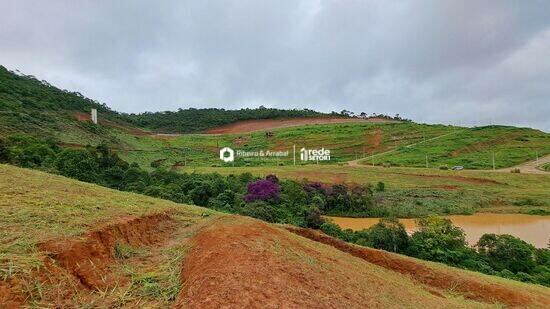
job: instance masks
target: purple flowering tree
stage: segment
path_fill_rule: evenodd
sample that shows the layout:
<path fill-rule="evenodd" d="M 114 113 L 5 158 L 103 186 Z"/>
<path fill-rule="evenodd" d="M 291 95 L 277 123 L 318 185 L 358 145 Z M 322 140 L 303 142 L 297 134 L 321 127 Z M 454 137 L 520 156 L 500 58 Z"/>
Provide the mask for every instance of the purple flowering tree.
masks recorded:
<path fill-rule="evenodd" d="M 244 199 L 248 203 L 258 200 L 264 201 L 273 200 L 277 200 L 279 197 L 280 188 L 278 184 L 273 182 L 269 180 L 257 180 L 259 181 L 249 183 L 247 187 L 248 193 Z"/>

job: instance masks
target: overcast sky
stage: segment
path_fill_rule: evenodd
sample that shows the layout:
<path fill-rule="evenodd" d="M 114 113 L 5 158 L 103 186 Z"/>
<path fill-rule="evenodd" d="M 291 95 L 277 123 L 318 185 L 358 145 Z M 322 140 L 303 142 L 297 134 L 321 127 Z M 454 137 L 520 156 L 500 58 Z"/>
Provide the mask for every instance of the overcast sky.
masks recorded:
<path fill-rule="evenodd" d="M 520 1 L 442 1 L 301 1 L 295 0 L 179 1 L 54 1 L 1 0 L 0 5 L 0 64 L 46 80 L 59 87 L 80 92 L 119 111 L 128 112 L 156 111 L 192 107 L 234 108 L 264 106 L 284 108 L 310 108 L 323 111 L 348 109 L 357 112 L 399 114 L 419 122 L 477 125 L 493 123 L 535 127 L 550 132 L 550 0 Z"/>

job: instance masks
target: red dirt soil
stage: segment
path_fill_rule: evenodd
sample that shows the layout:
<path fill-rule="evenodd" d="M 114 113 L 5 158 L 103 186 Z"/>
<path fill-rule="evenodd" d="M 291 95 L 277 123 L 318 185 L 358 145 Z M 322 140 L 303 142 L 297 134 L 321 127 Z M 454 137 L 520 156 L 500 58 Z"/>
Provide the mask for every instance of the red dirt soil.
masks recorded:
<path fill-rule="evenodd" d="M 367 119 L 329 117 L 321 117 L 317 118 L 293 118 L 271 119 L 250 120 L 242 121 L 219 127 L 207 130 L 206 133 L 211 134 L 245 133 L 256 131 L 265 130 L 288 127 L 297 126 L 319 124 L 344 123 L 357 122 L 392 122 L 387 120 L 375 118 Z"/>
<path fill-rule="evenodd" d="M 428 301 L 427 307 L 441 308 L 447 300 L 428 294 L 419 296 L 402 288 L 401 283 L 392 278 L 383 278 L 380 273 L 369 272 L 364 265 L 355 260 L 350 264 L 317 248 L 314 243 L 303 244 L 292 235 L 284 230 L 257 220 L 227 215 L 196 235 L 193 241 L 194 245 L 184 260 L 181 273 L 183 284 L 175 304 L 175 308 L 347 308 L 384 307 L 384 301 L 389 297 L 395 298 L 400 297 L 411 298 L 418 302 L 422 300 Z"/>
<path fill-rule="evenodd" d="M 550 305 L 550 295 L 532 295 L 519 289 L 515 290 L 499 284 L 455 271 L 435 268 L 416 260 L 385 252 L 351 245 L 311 230 L 289 227 L 288 230 L 322 244 L 303 241 L 282 229 L 257 220 L 226 215 L 196 235 L 192 241 L 193 246 L 182 264 L 182 286 L 175 304 L 176 308 L 358 308 L 416 307 L 421 305 L 425 308 L 457 307 L 446 295 L 458 293 L 471 300 L 492 304 L 496 302 L 513 306 L 535 306 L 542 307 Z"/>
<path fill-rule="evenodd" d="M 514 290 L 495 283 L 484 282 L 483 280 L 461 274 L 457 271 L 438 269 L 434 268 L 422 263 L 414 261 L 414 259 L 401 256 L 380 250 L 352 245 L 341 240 L 329 236 L 323 233 L 313 230 L 288 226 L 287 230 L 309 239 L 329 245 L 374 264 L 410 276 L 421 283 L 439 289 L 448 290 L 452 290 L 461 294 L 466 298 L 489 303 L 497 302 L 511 306 L 537 306 L 549 308 L 550 304 L 550 297 L 545 297 L 542 295 L 534 297 L 518 289 Z"/>

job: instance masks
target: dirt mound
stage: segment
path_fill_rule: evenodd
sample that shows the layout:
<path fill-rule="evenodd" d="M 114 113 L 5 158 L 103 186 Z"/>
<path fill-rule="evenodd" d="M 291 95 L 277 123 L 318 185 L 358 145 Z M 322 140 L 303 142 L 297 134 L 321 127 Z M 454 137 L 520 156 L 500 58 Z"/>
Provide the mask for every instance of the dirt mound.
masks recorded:
<path fill-rule="evenodd" d="M 418 262 L 413 259 L 382 251 L 370 248 L 355 246 L 345 242 L 331 237 L 317 231 L 293 227 L 287 227 L 288 230 L 304 237 L 329 245 L 374 264 L 410 276 L 421 283 L 435 288 L 445 290 L 452 290 L 461 294 L 466 298 L 488 303 L 499 303 L 511 306 L 537 306 L 546 307 L 550 306 L 550 296 L 541 296 L 535 297 L 516 289 L 512 289 L 495 283 L 490 283 L 478 278 L 461 274 L 457 271 L 441 269 L 431 267 L 426 264 Z"/>
<path fill-rule="evenodd" d="M 372 264 L 330 246 L 313 242 L 263 222 L 240 217 L 229 216 L 218 219 L 216 223 L 203 230 L 192 240 L 193 246 L 183 262 L 182 271 L 182 286 L 174 307 L 193 308 L 243 307 L 248 308 L 374 308 L 418 307 L 431 308 L 480 306 L 476 302 L 449 297 L 447 292 L 417 284 L 408 277 Z"/>
<path fill-rule="evenodd" d="M 323 117 L 322 117 L 317 118 L 295 118 L 273 119 L 269 119 L 251 120 L 241 121 L 227 125 L 207 130 L 206 133 L 211 134 L 247 133 L 249 132 L 296 126 L 319 124 L 344 123 L 357 122 L 384 122 L 378 119 L 374 120 L 366 120 L 354 118 Z"/>

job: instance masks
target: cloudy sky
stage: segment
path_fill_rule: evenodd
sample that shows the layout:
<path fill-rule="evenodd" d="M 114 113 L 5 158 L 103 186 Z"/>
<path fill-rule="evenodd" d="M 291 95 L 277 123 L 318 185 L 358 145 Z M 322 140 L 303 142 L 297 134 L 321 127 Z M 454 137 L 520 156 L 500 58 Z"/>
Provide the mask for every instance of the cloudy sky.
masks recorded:
<path fill-rule="evenodd" d="M 477 125 L 494 123 L 530 126 L 550 132 L 550 0 L 520 1 L 442 1 L 347 1 L 251 0 L 223 1 L 81 1 L 1 0 L 0 5 L 0 64 L 46 80 L 59 87 L 80 92 L 123 112 L 155 111 L 191 107 L 212 107 L 233 108 L 263 106 L 286 108 L 310 108 L 323 111 L 348 109 L 357 112 L 399 114 L 420 122 Z"/>

